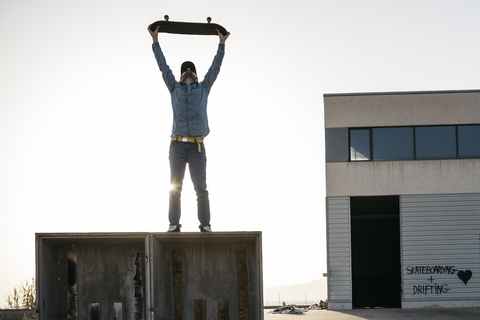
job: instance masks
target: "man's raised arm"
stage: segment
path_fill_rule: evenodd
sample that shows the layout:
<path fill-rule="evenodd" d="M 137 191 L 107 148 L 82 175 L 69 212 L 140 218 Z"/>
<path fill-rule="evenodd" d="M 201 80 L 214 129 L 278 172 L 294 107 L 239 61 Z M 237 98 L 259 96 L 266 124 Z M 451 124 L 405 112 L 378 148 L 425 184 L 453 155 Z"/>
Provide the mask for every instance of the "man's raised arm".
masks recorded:
<path fill-rule="evenodd" d="M 158 26 L 155 30 L 155 31 L 152 32 L 150 28 L 152 24 L 150 25 L 149 25 L 147 29 L 150 34 L 152 37 L 153 42 L 158 42 L 158 36 L 159 28 L 162 26 Z"/>
<path fill-rule="evenodd" d="M 224 37 L 218 29 L 216 29 L 217 32 L 220 40 L 220 44 L 225 44 L 226 41 L 230 34 L 230 32 L 227 32 L 227 33 Z"/>
<path fill-rule="evenodd" d="M 217 54 L 214 58 L 213 62 L 206 75 L 203 82 L 208 93 L 209 92 L 219 73 L 225 52 L 225 42 L 230 35 L 229 31 L 225 36 L 221 34 L 219 30 L 216 28 L 219 38 L 220 42 L 218 46 Z"/>
<path fill-rule="evenodd" d="M 152 32 L 149 25 L 147 29 L 151 36 L 153 41 L 152 48 L 154 52 L 155 57 L 165 83 L 169 91 L 172 92 L 174 89 L 177 83 L 173 74 L 170 68 L 167 64 L 165 58 L 158 42 L 158 32 L 159 26 Z"/>

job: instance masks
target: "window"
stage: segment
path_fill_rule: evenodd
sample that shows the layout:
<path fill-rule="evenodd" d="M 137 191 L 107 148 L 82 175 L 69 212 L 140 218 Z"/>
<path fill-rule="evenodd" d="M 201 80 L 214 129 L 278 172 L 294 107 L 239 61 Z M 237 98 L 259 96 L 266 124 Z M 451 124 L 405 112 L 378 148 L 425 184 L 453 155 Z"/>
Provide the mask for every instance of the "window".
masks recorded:
<path fill-rule="evenodd" d="M 391 128 L 372 128 L 373 138 L 373 160 L 414 160 L 413 127 L 393 127 Z"/>
<path fill-rule="evenodd" d="M 361 161 L 370 160 L 370 129 L 356 129 L 350 131 L 350 155 L 351 161 Z"/>
<path fill-rule="evenodd" d="M 456 130 L 455 126 L 431 126 L 429 127 L 416 127 L 415 130 L 416 158 L 420 160 L 427 159 L 452 159 L 457 158 L 456 149 Z"/>
<path fill-rule="evenodd" d="M 446 125 L 444 126 L 390 127 L 364 128 L 358 129 L 354 128 L 349 130 L 350 144 L 350 161 L 361 161 L 418 160 L 457 159 L 480 158 L 480 125 Z"/>
<path fill-rule="evenodd" d="M 459 158 L 480 158 L 480 125 L 468 125 L 464 126 L 458 126 L 458 154 Z"/>

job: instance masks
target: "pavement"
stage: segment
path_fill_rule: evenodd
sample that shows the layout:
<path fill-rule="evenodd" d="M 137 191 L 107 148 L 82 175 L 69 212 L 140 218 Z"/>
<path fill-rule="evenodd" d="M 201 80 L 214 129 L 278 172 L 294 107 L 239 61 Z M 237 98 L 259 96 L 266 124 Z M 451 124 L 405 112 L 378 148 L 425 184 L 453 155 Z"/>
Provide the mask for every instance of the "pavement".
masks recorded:
<path fill-rule="evenodd" d="M 297 320 L 302 319 L 309 320 L 322 320 L 326 319 L 331 320 L 349 320 L 376 319 L 380 320 L 399 319 L 406 319 L 410 320 L 417 319 L 428 319 L 443 320 L 447 319 L 476 320 L 480 320 L 480 308 L 419 308 L 417 309 L 357 309 L 346 311 L 314 310 L 306 311 L 303 315 L 271 314 L 272 310 L 264 310 L 264 320 Z"/>

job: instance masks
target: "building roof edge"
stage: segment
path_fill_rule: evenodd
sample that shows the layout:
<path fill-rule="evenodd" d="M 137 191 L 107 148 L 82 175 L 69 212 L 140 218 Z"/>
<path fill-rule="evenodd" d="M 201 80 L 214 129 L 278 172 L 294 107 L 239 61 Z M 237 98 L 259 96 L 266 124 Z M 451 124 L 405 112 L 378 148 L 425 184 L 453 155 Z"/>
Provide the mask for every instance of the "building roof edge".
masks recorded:
<path fill-rule="evenodd" d="M 480 89 L 472 89 L 468 90 L 449 90 L 427 91 L 409 91 L 387 92 L 369 92 L 347 93 L 330 93 L 322 95 L 325 97 L 353 96 L 359 96 L 382 95 L 406 95 L 411 94 L 409 95 L 416 94 L 436 94 L 459 93 L 480 93 Z"/>

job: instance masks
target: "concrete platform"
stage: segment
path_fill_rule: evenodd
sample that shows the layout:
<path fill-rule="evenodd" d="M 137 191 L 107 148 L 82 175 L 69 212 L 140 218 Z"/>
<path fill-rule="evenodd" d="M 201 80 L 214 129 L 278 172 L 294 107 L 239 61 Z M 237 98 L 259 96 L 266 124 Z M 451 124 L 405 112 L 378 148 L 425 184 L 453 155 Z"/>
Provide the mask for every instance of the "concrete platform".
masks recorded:
<path fill-rule="evenodd" d="M 227 318 L 231 320 L 250 319 L 263 319 L 262 247 L 261 232 L 250 232 L 178 233 L 68 233 L 36 234 L 36 270 L 39 319 L 50 320 L 73 318 L 95 320 L 104 319 L 210 319 Z"/>
<path fill-rule="evenodd" d="M 39 318 L 45 320 L 74 318 L 85 319 L 112 319 L 114 314 L 124 318 L 133 319 L 136 314 L 141 313 L 141 319 L 145 319 L 149 295 L 148 288 L 148 266 L 144 257 L 148 255 L 147 233 L 94 233 L 72 234 L 36 234 L 36 261 L 37 307 L 39 311 Z"/>
<path fill-rule="evenodd" d="M 177 319 L 181 315 L 181 319 L 261 319 L 263 307 L 262 260 L 261 232 L 239 232 L 183 233 L 151 233 L 149 243 L 151 255 L 150 263 L 152 291 L 154 295 L 152 303 L 155 319 Z"/>
<path fill-rule="evenodd" d="M 414 319 L 457 320 L 476 320 L 480 319 L 480 308 L 441 308 L 429 309 L 425 308 L 423 309 L 358 309 L 347 311 L 313 310 L 304 313 L 304 315 L 294 315 L 272 314 L 270 310 L 264 310 L 264 320 L 293 320 L 297 319 L 340 320 L 347 320 L 376 319 L 380 320 L 401 319 L 406 319 L 410 320 Z"/>

